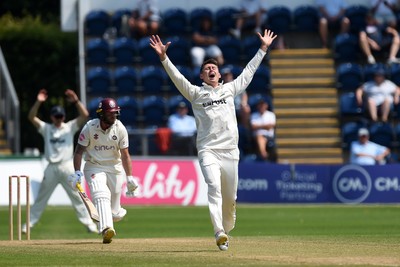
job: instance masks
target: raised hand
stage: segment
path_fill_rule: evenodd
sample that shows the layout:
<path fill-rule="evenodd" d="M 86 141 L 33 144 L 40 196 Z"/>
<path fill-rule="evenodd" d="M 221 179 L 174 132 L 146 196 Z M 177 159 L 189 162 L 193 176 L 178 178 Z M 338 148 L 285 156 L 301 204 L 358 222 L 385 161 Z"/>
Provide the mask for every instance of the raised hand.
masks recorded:
<path fill-rule="evenodd" d="M 261 43 L 261 50 L 262 48 L 265 52 L 272 43 L 277 36 L 277 35 L 272 32 L 271 30 L 265 29 L 264 32 L 264 36 L 261 35 L 261 33 L 257 32 L 258 37 L 259 36 Z"/>
<path fill-rule="evenodd" d="M 67 101 L 69 101 L 71 103 L 76 103 L 79 99 L 77 95 L 73 90 L 69 89 L 68 88 L 65 92 L 65 94 L 67 97 Z"/>
<path fill-rule="evenodd" d="M 46 101 L 48 97 L 47 90 L 45 89 L 41 89 L 38 94 L 37 96 L 37 100 L 40 102 L 44 102 Z"/>
<path fill-rule="evenodd" d="M 167 42 L 166 44 L 163 44 L 159 36 L 157 35 L 152 35 L 150 38 L 150 45 L 155 51 L 159 56 L 161 61 L 165 60 L 166 56 L 166 52 L 171 42 Z"/>

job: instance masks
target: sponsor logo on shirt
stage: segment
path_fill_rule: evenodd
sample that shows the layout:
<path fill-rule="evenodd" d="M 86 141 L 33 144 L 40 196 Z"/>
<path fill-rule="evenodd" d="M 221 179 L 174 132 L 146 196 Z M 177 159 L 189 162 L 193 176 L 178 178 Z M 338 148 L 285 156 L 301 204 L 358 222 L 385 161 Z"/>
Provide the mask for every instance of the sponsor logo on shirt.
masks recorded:
<path fill-rule="evenodd" d="M 112 150 L 116 150 L 116 147 L 114 146 L 102 145 L 96 146 L 98 145 L 94 146 L 94 149 L 97 151 L 105 151 Z"/>
<path fill-rule="evenodd" d="M 59 143 L 61 144 L 65 142 L 65 139 L 55 138 L 54 139 L 50 139 L 50 143 L 54 144 Z"/>
<path fill-rule="evenodd" d="M 216 105 L 227 104 L 226 100 L 224 99 L 220 99 L 218 100 L 214 100 L 203 103 L 202 102 L 203 107 L 211 106 L 212 105 Z"/>

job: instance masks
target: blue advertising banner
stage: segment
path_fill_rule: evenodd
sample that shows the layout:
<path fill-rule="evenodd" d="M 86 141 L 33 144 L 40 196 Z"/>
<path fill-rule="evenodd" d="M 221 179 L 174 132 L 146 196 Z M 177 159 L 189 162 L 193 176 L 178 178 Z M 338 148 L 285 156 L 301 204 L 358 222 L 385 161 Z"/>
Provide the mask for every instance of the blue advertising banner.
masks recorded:
<path fill-rule="evenodd" d="M 400 165 L 396 164 L 373 166 L 343 165 L 301 165 L 253 163 L 241 163 L 239 167 L 238 202 L 251 203 L 393 203 L 400 202 L 400 183 L 399 179 L 400 171 Z"/>

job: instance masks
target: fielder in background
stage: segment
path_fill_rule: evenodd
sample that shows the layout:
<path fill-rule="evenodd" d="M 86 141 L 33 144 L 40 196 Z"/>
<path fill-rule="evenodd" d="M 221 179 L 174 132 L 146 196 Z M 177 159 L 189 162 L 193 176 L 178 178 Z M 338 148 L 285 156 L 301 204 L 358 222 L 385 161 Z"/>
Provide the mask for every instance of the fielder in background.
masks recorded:
<path fill-rule="evenodd" d="M 37 129 L 44 139 L 44 154 L 48 164 L 44 172 L 44 177 L 40 187 L 38 195 L 30 211 L 30 224 L 31 228 L 38 222 L 49 200 L 57 185 L 61 184 L 67 193 L 71 201 L 80 222 L 86 226 L 89 232 L 98 233 L 97 227 L 90 217 L 83 202 L 77 192 L 71 189 L 68 179 L 68 175 L 74 171 L 72 161 L 74 145 L 74 135 L 83 125 L 87 121 L 89 113 L 73 90 L 67 89 L 65 93 L 67 100 L 75 105 L 79 113 L 78 117 L 65 123 L 65 110 L 60 106 L 56 106 L 52 107 L 50 114 L 51 123 L 44 122 L 37 117 L 38 110 L 42 103 L 46 101 L 48 97 L 46 89 L 41 89 L 38 94 L 36 101 L 30 110 L 28 118 Z M 22 227 L 23 234 L 27 232 L 25 223 Z"/>
<path fill-rule="evenodd" d="M 118 118 L 120 114 L 120 108 L 115 100 L 111 98 L 105 98 L 100 101 L 97 111 L 98 118 L 88 121 L 80 133 L 74 156 L 74 162 L 75 174 L 70 176 L 72 188 L 76 188 L 76 184 L 81 182 L 83 175 L 90 188 L 91 192 L 92 201 L 98 211 L 100 219 L 99 224 L 99 229 L 102 234 L 103 239 L 103 243 L 111 243 L 112 239 L 116 234 L 113 223 L 122 220 L 127 212 L 120 204 L 121 193 L 124 181 L 127 180 L 127 188 L 126 197 L 135 197 L 135 191 L 138 187 L 138 182 L 132 177 L 132 163 L 128 148 L 129 147 L 128 134 L 125 127 Z M 85 153 L 85 159 L 84 174 L 81 171 L 81 165 L 84 151 Z"/>
<path fill-rule="evenodd" d="M 238 146 L 238 127 L 236 117 L 234 100 L 235 96 L 245 91 L 271 44 L 277 36 L 271 30 L 265 30 L 263 35 L 257 32 L 261 45 L 256 54 L 236 79 L 227 83 L 220 83 L 221 76 L 216 59 L 207 59 L 201 66 L 200 78 L 204 81 L 202 86 L 193 85 L 180 73 L 167 56 L 167 50 L 171 42 L 163 44 L 158 35 L 153 35 L 150 39 L 150 45 L 158 55 L 166 71 L 173 82 L 182 95 L 191 102 L 197 126 L 197 146 L 199 162 L 203 175 L 208 186 L 208 203 L 217 246 L 223 251 L 227 250 L 229 245 L 228 234 L 235 227 L 236 213 L 236 205 L 238 178 L 239 151 Z"/>

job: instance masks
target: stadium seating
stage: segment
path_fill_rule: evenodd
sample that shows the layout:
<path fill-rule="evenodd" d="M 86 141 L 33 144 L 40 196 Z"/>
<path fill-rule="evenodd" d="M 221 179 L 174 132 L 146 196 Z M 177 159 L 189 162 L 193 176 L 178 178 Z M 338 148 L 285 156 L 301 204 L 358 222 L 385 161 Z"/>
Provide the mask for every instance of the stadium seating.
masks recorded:
<path fill-rule="evenodd" d="M 138 53 L 138 47 L 137 43 L 133 39 L 125 37 L 121 37 L 116 39 L 112 47 L 112 54 L 114 59 L 114 63 L 118 65 L 132 65 L 134 62 L 134 60 Z"/>
<path fill-rule="evenodd" d="M 85 35 L 88 36 L 94 36 L 101 37 L 109 26 L 110 26 L 110 17 L 108 13 L 106 11 L 102 10 L 91 10 L 85 17 Z"/>
<path fill-rule="evenodd" d="M 394 130 L 390 123 L 384 123 L 378 122 L 380 123 L 375 123 L 370 126 L 369 129 L 370 135 L 370 139 L 371 141 L 389 148 L 393 148 L 394 136 Z"/>
<path fill-rule="evenodd" d="M 118 104 L 121 109 L 120 119 L 124 124 L 125 126 L 135 128 L 137 125 L 139 113 L 139 106 L 135 98 L 131 96 L 124 96 L 116 99 L 116 100 Z"/>
<path fill-rule="evenodd" d="M 139 77 L 141 84 L 143 88 L 143 94 L 148 95 L 149 95 L 153 94 L 158 95 L 162 93 L 166 82 L 166 75 L 165 71 L 162 67 L 158 66 L 147 66 L 143 68 L 142 68 L 140 72 Z"/>
<path fill-rule="evenodd" d="M 371 81 L 375 78 L 374 77 L 376 71 L 381 69 L 385 70 L 388 75 L 389 73 L 385 64 L 381 63 L 377 63 L 375 64 L 368 64 L 364 65 L 363 70 L 364 78 L 364 82 Z M 386 76 L 388 76 L 387 74 Z"/>
<path fill-rule="evenodd" d="M 242 47 L 241 46 L 241 41 L 236 38 L 229 35 L 225 35 L 221 37 L 220 38 L 218 44 L 218 45 L 223 53 L 224 59 L 226 64 L 239 64 L 241 60 Z"/>
<path fill-rule="evenodd" d="M 339 63 L 342 62 L 355 62 L 359 59 L 360 50 L 358 42 L 358 38 L 356 35 L 345 33 L 341 34 L 339 34 L 335 37 L 333 47 L 334 45 L 334 57 L 335 61 Z"/>
<path fill-rule="evenodd" d="M 236 27 L 236 21 L 235 16 L 239 11 L 235 8 L 230 6 L 226 6 L 220 8 L 216 10 L 215 15 L 215 24 L 217 27 L 218 32 L 221 34 L 225 34 L 229 33 L 229 30 Z"/>
<path fill-rule="evenodd" d="M 165 43 L 171 42 L 171 43 L 168 49 L 168 56 L 172 62 L 176 65 L 188 65 L 189 63 L 190 56 L 189 51 L 191 46 L 188 40 L 184 37 L 177 36 L 175 35 L 176 36 L 171 36 L 165 39 Z"/>
<path fill-rule="evenodd" d="M 341 132 L 342 148 L 346 150 L 349 150 L 352 142 L 358 140 L 358 130 L 361 128 L 366 126 L 358 122 L 352 121 L 350 122 L 345 122 L 341 128 Z"/>
<path fill-rule="evenodd" d="M 347 93 L 342 93 L 339 98 L 340 110 L 339 109 L 341 119 L 345 121 L 358 119 L 359 118 L 363 117 L 365 113 L 365 109 L 362 105 L 361 107 L 357 105 L 355 94 L 354 92 L 345 92 Z"/>
<path fill-rule="evenodd" d="M 111 16 L 111 23 L 112 27 L 116 28 L 118 36 L 122 37 L 121 28 L 122 17 L 126 15 L 126 16 L 130 16 L 132 12 L 131 10 L 126 8 L 122 8 L 115 11 Z"/>
<path fill-rule="evenodd" d="M 258 102 L 262 99 L 266 102 L 268 103 L 268 109 L 269 111 L 273 111 L 274 110 L 273 103 L 271 96 L 266 94 L 252 94 L 254 95 L 249 95 L 248 99 L 248 103 L 251 109 L 251 113 L 252 112 L 258 111 L 256 107 Z"/>
<path fill-rule="evenodd" d="M 366 6 L 355 4 L 357 5 L 351 5 L 346 8 L 345 13 L 345 17 L 347 17 L 350 21 L 350 31 L 353 33 L 357 34 L 360 30 L 364 28 L 366 24 L 366 16 L 369 10 Z"/>
<path fill-rule="evenodd" d="M 144 37 L 138 40 L 138 50 L 140 57 L 141 61 L 140 63 L 144 65 L 161 65 L 159 57 L 155 52 L 153 48 L 149 45 L 150 41 L 149 42 L 149 37 Z"/>
<path fill-rule="evenodd" d="M 276 5 L 271 7 L 268 11 L 268 15 L 266 21 L 267 27 L 273 31 L 274 33 L 279 34 L 285 33 L 290 31 L 292 24 L 292 14 L 291 10 L 287 7 L 282 5 Z"/>
<path fill-rule="evenodd" d="M 264 65 L 260 65 L 258 69 L 256 71 L 252 80 L 247 89 L 247 93 L 250 94 L 255 94 L 259 93 L 264 94 L 271 94 L 271 78 L 270 71 L 268 67 Z"/>
<path fill-rule="evenodd" d="M 260 47 L 260 40 L 257 35 L 253 35 L 249 36 L 245 36 L 243 40 L 243 50 L 246 62 L 250 61 L 254 56 Z M 268 60 L 268 55 L 264 57 L 264 60 Z"/>
<path fill-rule="evenodd" d="M 97 114 L 96 111 L 100 102 L 103 98 L 101 97 L 96 97 L 91 99 L 90 99 L 87 104 L 87 108 L 89 113 L 90 120 L 91 119 L 97 118 Z"/>
<path fill-rule="evenodd" d="M 114 76 L 114 82 L 116 89 L 118 95 L 128 95 L 132 94 L 138 90 L 138 76 L 136 72 L 135 68 L 127 66 L 122 66 L 122 67 L 115 68 L 113 78 Z"/>
<path fill-rule="evenodd" d="M 390 80 L 393 82 L 397 85 L 400 86 L 400 64 L 393 64 L 389 67 L 388 72 L 389 70 Z"/>
<path fill-rule="evenodd" d="M 188 66 L 184 65 L 176 65 L 176 67 L 180 72 L 189 82 L 193 83 L 193 76 L 192 71 Z M 167 81 L 168 87 L 169 85 L 169 90 L 167 90 L 173 94 L 178 92 L 177 88 L 176 88 L 171 79 L 168 78 Z"/>
<path fill-rule="evenodd" d="M 352 92 L 356 89 L 362 84 L 363 80 L 363 71 L 362 66 L 356 63 L 342 63 L 337 67 L 336 71 L 336 75 L 337 87 L 340 91 L 341 92 Z"/>
<path fill-rule="evenodd" d="M 165 125 L 167 118 L 167 103 L 165 98 L 160 96 L 153 95 L 142 98 L 141 107 L 143 117 L 143 121 L 146 126 L 146 127 L 153 126 L 165 126 Z"/>
<path fill-rule="evenodd" d="M 213 12 L 209 8 L 205 7 L 197 7 L 199 8 L 194 8 L 190 11 L 189 16 L 189 23 L 192 30 L 194 29 L 198 29 L 200 26 L 201 20 L 205 17 L 209 18 L 212 22 L 214 20 L 213 16 Z"/>
<path fill-rule="evenodd" d="M 111 75 L 109 69 L 105 67 L 95 67 L 90 69 L 89 68 L 87 75 L 87 92 L 91 95 L 96 95 L 109 93 L 112 82 Z"/>
<path fill-rule="evenodd" d="M 95 38 L 88 40 L 88 41 L 86 45 L 86 64 L 93 65 L 106 65 L 108 62 L 110 55 L 110 48 L 108 42 L 103 39 L 99 38 Z"/>
<path fill-rule="evenodd" d="M 305 32 L 315 32 L 318 30 L 319 20 L 319 13 L 318 9 L 314 6 L 310 5 L 300 5 L 295 8 L 293 12 L 293 22 L 296 31 Z"/>
<path fill-rule="evenodd" d="M 185 98 L 181 95 L 174 95 L 170 97 L 169 97 L 167 101 L 168 115 L 175 113 L 178 105 L 182 101 L 186 103 L 189 108 L 189 110 L 188 114 L 193 116 L 193 111 L 191 107 L 191 103 Z"/>
<path fill-rule="evenodd" d="M 164 31 L 166 35 L 183 35 L 186 33 L 188 24 L 188 15 L 184 9 L 180 8 L 170 8 L 164 11 L 162 15 L 163 23 L 162 23 Z"/>
<path fill-rule="evenodd" d="M 220 71 L 225 68 L 229 68 L 232 73 L 234 78 L 237 78 L 242 72 L 243 71 L 243 67 L 240 66 L 242 65 L 229 64 L 228 64 L 224 65 L 224 66 L 220 68 Z"/>

